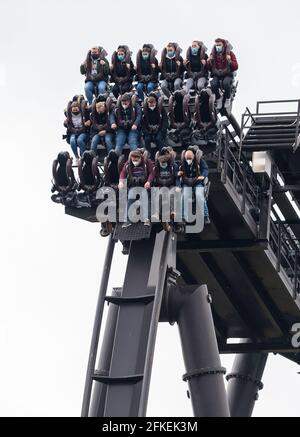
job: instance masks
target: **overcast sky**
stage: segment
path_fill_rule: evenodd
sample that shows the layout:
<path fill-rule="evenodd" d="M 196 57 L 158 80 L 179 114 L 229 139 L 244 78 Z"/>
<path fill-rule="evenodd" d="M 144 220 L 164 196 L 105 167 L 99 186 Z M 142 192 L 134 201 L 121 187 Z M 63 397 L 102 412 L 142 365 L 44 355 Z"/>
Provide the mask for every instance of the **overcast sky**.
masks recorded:
<path fill-rule="evenodd" d="M 80 416 L 85 373 L 101 271 L 107 241 L 99 237 L 99 225 L 80 221 L 64 215 L 63 207 L 53 204 L 50 199 L 51 163 L 58 152 L 69 147 L 61 140 L 64 106 L 74 94 L 83 92 L 83 79 L 78 68 L 91 45 L 102 45 L 110 54 L 119 43 L 128 44 L 135 54 L 143 43 L 151 41 L 159 51 L 169 41 L 178 41 L 185 51 L 193 39 L 203 40 L 210 49 L 216 36 L 231 40 L 240 65 L 238 92 L 233 111 L 239 121 L 246 105 L 253 109 L 257 100 L 300 98 L 300 76 L 299 27 L 300 3 L 293 0 L 238 1 L 234 0 L 206 2 L 196 1 L 152 1 L 148 7 L 139 1 L 122 1 L 106 2 L 90 0 L 0 0 L 0 115 L 2 159 L 0 176 L 2 197 L 1 254 L 0 337 L 0 416 Z M 157 344 L 148 411 L 149 416 L 192 416 L 191 404 L 186 395 L 187 386 L 181 379 L 184 369 L 176 326 L 159 325 Z M 270 356 L 263 380 L 265 385 L 254 412 L 256 416 L 300 415 L 299 404 L 300 382 L 299 367 L 278 356 Z M 126 260 L 118 245 L 109 286 L 121 286 Z M 222 364 L 230 371 L 232 357 L 222 357 Z"/>

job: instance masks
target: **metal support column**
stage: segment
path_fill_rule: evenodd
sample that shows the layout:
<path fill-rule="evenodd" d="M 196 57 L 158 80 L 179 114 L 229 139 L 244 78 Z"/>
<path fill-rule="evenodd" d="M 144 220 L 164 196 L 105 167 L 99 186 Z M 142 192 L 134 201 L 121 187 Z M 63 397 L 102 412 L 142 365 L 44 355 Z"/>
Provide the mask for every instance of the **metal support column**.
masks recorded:
<path fill-rule="evenodd" d="M 188 382 L 195 417 L 229 417 L 229 410 L 223 375 L 227 372 L 221 365 L 211 308 L 211 297 L 208 293 L 206 285 L 200 286 L 178 286 L 167 289 L 165 298 L 166 300 L 165 308 L 168 313 L 167 316 L 170 323 L 178 322 L 184 360 L 187 373 L 183 377 L 184 381 Z"/>
<path fill-rule="evenodd" d="M 263 385 L 261 381 L 267 360 L 268 354 L 264 353 L 254 353 L 252 354 L 241 354 L 236 356 L 233 367 L 232 373 L 227 375 L 228 385 L 227 389 L 230 412 L 232 417 L 251 417 L 254 407 L 255 402 L 258 398 L 258 391 L 262 389 Z"/>

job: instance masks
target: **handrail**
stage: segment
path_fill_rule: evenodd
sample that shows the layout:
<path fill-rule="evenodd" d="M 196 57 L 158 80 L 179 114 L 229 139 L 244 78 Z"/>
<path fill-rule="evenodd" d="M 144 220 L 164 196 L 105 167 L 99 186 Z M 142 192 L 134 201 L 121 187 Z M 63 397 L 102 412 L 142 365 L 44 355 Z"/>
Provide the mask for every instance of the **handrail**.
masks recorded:
<path fill-rule="evenodd" d="M 260 206 L 260 195 L 263 189 L 258 184 L 256 180 L 252 169 L 246 157 L 242 152 L 240 146 L 230 131 L 227 123 L 221 123 L 219 134 L 218 169 L 222 171 L 222 182 L 226 183 L 227 177 L 231 181 L 237 190 L 242 195 L 241 206 L 241 213 L 245 213 L 247 205 L 256 208 Z M 270 247 L 274 254 L 277 260 L 277 270 L 283 269 L 290 281 L 295 300 L 300 292 L 300 275 L 298 278 L 299 265 L 300 242 L 295 237 L 291 228 L 285 223 L 280 218 L 272 205 L 271 211 L 276 221 L 270 217 L 270 228 L 269 237 Z M 247 107 L 248 113 L 245 113 L 242 122 L 250 119 L 252 114 Z M 272 171 L 273 177 L 271 180 L 271 184 L 275 183 L 275 175 Z M 300 100 L 299 102 L 299 114 L 300 112 Z"/>
<path fill-rule="evenodd" d="M 277 222 L 271 220 L 270 225 L 270 246 L 277 259 L 277 269 L 279 273 L 281 267 L 288 276 L 292 286 L 295 300 L 300 292 L 300 279 L 298 276 L 298 271 L 299 243 L 299 239 L 294 239 L 291 235 L 292 230 L 282 222 L 273 206 L 272 206 L 271 210 Z"/>
<path fill-rule="evenodd" d="M 298 102 L 298 110 L 297 117 L 296 128 L 295 139 L 295 143 L 293 149 L 293 150 L 295 153 L 300 144 L 299 132 L 300 124 L 300 99 Z"/>
<path fill-rule="evenodd" d="M 223 155 L 221 150 L 219 150 L 219 159 L 218 168 L 221 169 L 220 159 L 223 161 L 223 167 L 222 182 L 226 183 L 227 176 L 234 184 L 239 186 L 242 193 L 242 202 L 241 209 L 243 214 L 245 213 L 246 203 L 247 202 L 254 208 L 258 207 L 259 195 L 259 188 L 256 182 L 251 168 L 247 160 L 244 156 L 236 156 L 235 151 L 239 151 L 239 145 L 229 130 L 227 125 L 224 122 L 219 129 L 223 132 L 223 143 L 221 140 L 219 148 L 223 148 Z"/>
<path fill-rule="evenodd" d="M 299 102 L 299 99 L 292 99 L 290 100 L 275 100 L 269 101 L 271 100 L 262 101 L 258 101 L 256 107 L 256 112 L 259 113 L 259 109 L 261 105 L 268 104 L 275 104 L 290 103 L 294 103 Z"/>
<path fill-rule="evenodd" d="M 279 123 L 271 127 L 278 128 L 284 128 L 295 127 L 295 139 L 294 144 L 290 144 L 294 152 L 297 150 L 300 145 L 300 99 L 292 99 L 290 100 L 285 100 L 263 101 L 258 101 L 256 107 L 256 113 L 252 113 L 247 106 L 244 114 L 242 114 L 241 128 L 240 139 L 240 154 L 242 149 L 244 139 L 246 135 L 245 130 L 251 128 L 255 124 L 258 119 L 268 116 L 276 117 L 291 116 L 295 117 L 295 120 L 289 124 L 285 124 Z M 269 112 L 261 112 L 261 105 L 272 104 L 276 104 L 293 103 L 297 103 L 297 110 L 293 111 Z M 260 128 L 269 127 L 269 125 L 260 125 Z M 251 123 L 248 122 L 251 118 Z"/>

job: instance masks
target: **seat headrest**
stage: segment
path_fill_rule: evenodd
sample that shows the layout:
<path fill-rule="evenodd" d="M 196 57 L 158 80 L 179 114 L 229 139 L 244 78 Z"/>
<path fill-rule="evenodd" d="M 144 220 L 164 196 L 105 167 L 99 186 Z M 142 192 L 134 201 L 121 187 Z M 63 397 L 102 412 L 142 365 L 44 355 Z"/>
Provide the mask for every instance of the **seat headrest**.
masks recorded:
<path fill-rule="evenodd" d="M 57 157 L 57 161 L 61 166 L 66 164 L 68 160 L 69 158 L 70 160 L 70 157 L 69 152 L 65 151 L 63 151 L 59 153 Z"/>
<path fill-rule="evenodd" d="M 119 156 L 114 150 L 110 150 L 110 151 L 107 156 L 109 162 L 113 163 L 117 163 L 119 158 Z"/>
<path fill-rule="evenodd" d="M 212 95 L 212 90 L 209 88 L 205 88 L 200 91 L 200 100 L 208 100 Z"/>
<path fill-rule="evenodd" d="M 95 156 L 95 152 L 91 151 L 85 151 L 82 156 L 82 158 L 85 164 L 90 165 L 91 165 L 92 162 L 96 155 Z"/>

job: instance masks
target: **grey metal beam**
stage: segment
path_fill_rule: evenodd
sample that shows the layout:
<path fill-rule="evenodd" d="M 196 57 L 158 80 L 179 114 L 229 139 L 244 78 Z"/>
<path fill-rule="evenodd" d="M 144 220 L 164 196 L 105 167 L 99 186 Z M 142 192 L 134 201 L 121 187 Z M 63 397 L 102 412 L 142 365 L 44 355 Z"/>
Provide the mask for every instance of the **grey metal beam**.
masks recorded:
<path fill-rule="evenodd" d="M 226 371 L 221 365 L 214 325 L 210 304 L 211 300 L 206 285 L 195 288 L 195 286 L 171 287 L 167 290 L 168 296 L 168 307 L 169 323 L 177 322 L 180 335 L 183 354 L 186 370 L 183 380 L 188 382 L 195 417 L 229 417 L 229 410 L 223 376 Z"/>
<path fill-rule="evenodd" d="M 81 414 L 82 417 L 87 417 L 89 412 L 89 408 L 93 381 L 92 380 L 92 376 L 94 372 L 96 359 L 102 319 L 105 300 L 113 255 L 115 243 L 111 236 L 110 236 L 107 247 L 105 259 L 102 272 L 102 276 L 100 286 L 97 304 L 95 317 L 92 336 L 89 355 L 88 364 L 85 383 L 82 407 Z"/>
<path fill-rule="evenodd" d="M 249 354 L 261 352 L 268 353 L 278 353 L 282 354 L 295 353 L 298 351 L 291 346 L 293 345 L 287 343 L 281 342 L 282 343 L 276 342 L 269 341 L 271 342 L 265 342 L 253 343 L 249 344 L 245 343 L 235 343 L 219 344 L 219 349 L 221 354 L 241 354 L 245 353 Z"/>
<path fill-rule="evenodd" d="M 156 331 L 160 310 L 161 296 L 157 300 L 157 295 L 161 293 L 157 279 L 161 275 L 161 283 L 164 279 L 162 265 L 167 258 L 166 255 L 169 233 L 167 237 L 165 231 L 157 235 L 153 234 L 149 240 L 132 241 L 125 277 L 122 296 L 127 301 L 123 304 L 121 299 L 118 303 L 119 311 L 109 373 L 108 377 L 101 379 L 108 384 L 105 406 L 103 417 L 136 417 L 140 414 L 144 414 L 146 408 Z M 141 296 L 151 296 L 153 301 L 147 303 L 141 300 Z M 130 298 L 139 297 L 138 302 L 135 298 L 130 304 Z"/>
<path fill-rule="evenodd" d="M 113 347 L 119 307 L 110 303 L 106 321 L 101 350 L 97 367 L 95 374 L 105 376 L 109 375 Z M 107 385 L 98 381 L 94 381 L 89 413 L 89 417 L 103 417 L 107 389 Z M 122 291 L 121 289 L 113 289 L 112 296 L 119 297 Z"/>
<path fill-rule="evenodd" d="M 276 305 L 272 299 L 255 273 L 245 260 L 242 254 L 233 254 L 236 258 L 241 266 L 243 270 L 247 275 L 256 292 L 259 296 L 274 322 L 283 334 L 285 340 L 289 340 L 289 335 L 290 327 L 288 323 L 284 319 L 283 315 Z"/>
<path fill-rule="evenodd" d="M 192 240 L 186 241 L 182 241 L 178 242 L 177 247 L 177 252 L 183 252 L 196 251 L 200 253 L 203 252 L 230 251 L 248 251 L 263 250 L 267 249 L 268 245 L 268 240 L 264 239 L 258 240 L 209 240 L 209 241 L 193 238 Z"/>
<path fill-rule="evenodd" d="M 251 417 L 254 408 L 255 402 L 258 398 L 258 391 L 262 389 L 263 385 L 261 381 L 267 360 L 268 354 L 264 353 L 257 353 L 253 354 L 242 354 L 237 356 L 234 362 L 232 372 L 227 375 L 228 385 L 227 389 L 229 406 L 230 408 L 231 417 Z"/>
<path fill-rule="evenodd" d="M 212 308 L 213 319 L 215 324 L 215 327 L 218 339 L 223 342 L 225 342 L 227 338 L 227 332 L 228 330 L 226 324 L 221 318 L 216 311 Z M 177 267 L 181 274 L 182 279 L 186 282 L 186 284 L 197 284 L 197 282 L 193 274 L 188 270 L 186 265 L 181 261 L 180 257 L 177 257 Z M 165 312 L 165 310 L 161 316 L 162 320 L 159 321 L 168 321 L 168 318 Z M 196 289 L 196 285 L 195 286 Z"/>
<path fill-rule="evenodd" d="M 262 331 L 258 328 L 257 323 L 249 313 L 249 308 L 247 308 L 240 298 L 240 294 L 239 290 L 234 289 L 228 280 L 226 276 L 217 263 L 211 254 L 206 253 L 201 255 L 204 261 L 221 288 L 222 288 L 227 297 L 242 321 L 249 331 L 249 336 L 254 339 L 262 337 Z"/>

